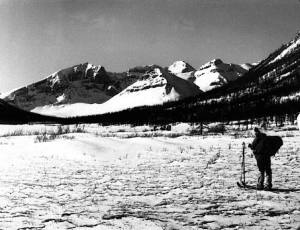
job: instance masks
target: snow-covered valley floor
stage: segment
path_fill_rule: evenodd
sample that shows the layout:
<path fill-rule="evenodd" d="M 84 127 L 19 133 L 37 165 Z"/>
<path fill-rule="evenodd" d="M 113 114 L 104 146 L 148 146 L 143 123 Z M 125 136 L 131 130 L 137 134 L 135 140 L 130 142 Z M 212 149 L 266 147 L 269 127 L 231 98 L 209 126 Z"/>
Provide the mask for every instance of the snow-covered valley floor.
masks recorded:
<path fill-rule="evenodd" d="M 252 137 L 246 135 L 240 138 L 230 135 L 203 136 L 155 137 L 143 137 L 125 138 L 95 135 L 93 132 L 64 134 L 64 138 L 57 138 L 44 142 L 38 142 L 35 135 L 0 135 L 0 229 L 154 229 L 266 229 L 297 229 L 300 225 L 300 131 L 284 131 L 277 133 L 283 136 L 284 145 L 272 160 L 274 192 L 238 189 L 236 183 L 240 176 L 240 157 L 242 149 L 242 142 L 251 143 Z M 257 173 L 255 160 L 246 149 L 246 181 L 255 186 Z M 2 130 L 11 128 L 4 126 Z"/>

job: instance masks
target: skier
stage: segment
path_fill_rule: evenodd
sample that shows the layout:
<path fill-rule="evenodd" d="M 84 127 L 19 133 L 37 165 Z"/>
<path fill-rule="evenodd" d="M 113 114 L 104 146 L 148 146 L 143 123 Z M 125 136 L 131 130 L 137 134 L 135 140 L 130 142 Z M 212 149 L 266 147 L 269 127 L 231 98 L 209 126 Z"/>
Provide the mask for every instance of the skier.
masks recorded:
<path fill-rule="evenodd" d="M 258 178 L 257 189 L 260 190 L 264 189 L 264 184 L 265 174 L 266 172 L 266 178 L 267 182 L 266 189 L 271 191 L 272 187 L 272 180 L 271 159 L 271 155 L 266 151 L 268 151 L 264 143 L 267 137 L 267 135 L 263 133 L 257 128 L 254 129 L 255 134 L 255 138 L 253 142 L 248 147 L 252 149 L 256 159 L 258 168 L 260 173 Z"/>

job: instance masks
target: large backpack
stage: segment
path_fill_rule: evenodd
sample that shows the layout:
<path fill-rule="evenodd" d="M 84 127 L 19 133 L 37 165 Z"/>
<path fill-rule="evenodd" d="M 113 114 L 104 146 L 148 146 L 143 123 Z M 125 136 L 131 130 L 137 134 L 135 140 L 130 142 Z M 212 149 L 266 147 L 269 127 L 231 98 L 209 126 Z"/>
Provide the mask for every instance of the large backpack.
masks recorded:
<path fill-rule="evenodd" d="M 266 136 L 263 141 L 263 146 L 264 152 L 269 154 L 270 156 L 274 156 L 283 144 L 282 138 L 278 136 Z"/>

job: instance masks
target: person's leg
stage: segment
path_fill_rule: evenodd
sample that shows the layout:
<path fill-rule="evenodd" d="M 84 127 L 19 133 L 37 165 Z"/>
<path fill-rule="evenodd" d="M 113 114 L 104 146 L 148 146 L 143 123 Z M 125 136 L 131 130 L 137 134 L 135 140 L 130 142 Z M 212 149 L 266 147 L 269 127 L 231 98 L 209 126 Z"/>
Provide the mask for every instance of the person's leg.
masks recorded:
<path fill-rule="evenodd" d="M 263 189 L 264 187 L 264 175 L 265 169 L 262 155 L 258 155 L 254 156 L 256 157 L 257 164 L 259 171 L 259 173 L 257 185 L 257 189 Z"/>
<path fill-rule="evenodd" d="M 271 158 L 269 157 L 267 157 L 266 162 L 266 180 L 267 182 L 266 187 L 267 189 L 271 189 L 272 187 L 272 177 L 271 162 Z"/>
<path fill-rule="evenodd" d="M 259 173 L 257 185 L 257 189 L 263 189 L 264 187 L 264 171 L 259 171 Z"/>

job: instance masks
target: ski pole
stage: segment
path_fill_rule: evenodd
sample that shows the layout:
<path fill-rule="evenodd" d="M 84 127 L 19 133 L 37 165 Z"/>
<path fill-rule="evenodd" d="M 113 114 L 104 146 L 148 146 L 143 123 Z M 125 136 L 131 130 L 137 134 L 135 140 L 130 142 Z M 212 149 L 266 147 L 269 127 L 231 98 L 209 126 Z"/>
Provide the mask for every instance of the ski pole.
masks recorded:
<path fill-rule="evenodd" d="M 242 180 L 244 187 L 246 183 L 245 176 L 245 142 L 243 142 L 242 145 L 243 146 L 242 153 Z"/>

